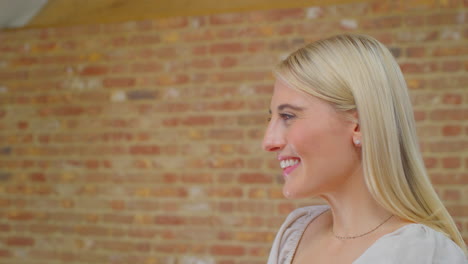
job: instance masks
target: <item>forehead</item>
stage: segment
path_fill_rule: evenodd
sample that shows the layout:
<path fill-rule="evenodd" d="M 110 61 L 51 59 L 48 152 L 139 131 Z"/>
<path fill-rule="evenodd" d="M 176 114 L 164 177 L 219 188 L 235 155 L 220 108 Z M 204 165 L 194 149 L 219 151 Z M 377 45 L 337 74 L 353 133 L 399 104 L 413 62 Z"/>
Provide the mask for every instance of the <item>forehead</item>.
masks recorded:
<path fill-rule="evenodd" d="M 271 107 L 274 108 L 278 105 L 285 103 L 294 104 L 300 106 L 306 106 L 312 104 L 317 103 L 318 99 L 311 95 L 299 90 L 292 88 L 284 81 L 280 79 L 277 79 L 274 86 L 273 94 L 271 102 Z"/>

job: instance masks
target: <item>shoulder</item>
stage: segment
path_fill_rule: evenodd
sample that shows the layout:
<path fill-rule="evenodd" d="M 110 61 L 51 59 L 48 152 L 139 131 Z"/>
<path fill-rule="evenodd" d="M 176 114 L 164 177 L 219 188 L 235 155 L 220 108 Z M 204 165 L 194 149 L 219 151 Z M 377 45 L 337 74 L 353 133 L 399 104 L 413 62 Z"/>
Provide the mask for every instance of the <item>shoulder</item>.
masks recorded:
<path fill-rule="evenodd" d="M 278 231 L 270 253 L 270 255 L 268 263 L 288 263 L 294 253 L 302 234 L 309 223 L 316 217 L 326 211 L 330 207 L 323 205 L 321 206 L 309 206 L 296 209 L 288 215 Z"/>
<path fill-rule="evenodd" d="M 468 260 L 460 247 L 443 234 L 433 229 L 421 224 L 410 224 L 382 237 L 361 256 L 356 263 L 394 263 L 437 264 L 447 263 L 460 264 L 468 264 Z M 385 259 L 385 262 L 381 261 Z"/>

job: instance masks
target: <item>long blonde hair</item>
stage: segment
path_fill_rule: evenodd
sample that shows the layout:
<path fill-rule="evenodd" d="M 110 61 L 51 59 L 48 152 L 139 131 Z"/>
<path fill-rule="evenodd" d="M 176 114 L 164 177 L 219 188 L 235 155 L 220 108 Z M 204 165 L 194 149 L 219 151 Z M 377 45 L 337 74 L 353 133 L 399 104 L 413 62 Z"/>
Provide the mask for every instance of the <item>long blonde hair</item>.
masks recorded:
<path fill-rule="evenodd" d="M 412 108 L 406 84 L 400 69 L 392 55 L 384 45 L 369 36 L 345 34 L 336 36 L 309 44 L 291 54 L 277 66 L 276 75 L 294 88 L 298 89 L 329 102 L 337 109 L 346 113 L 357 110 L 362 137 L 362 155 L 364 175 L 367 186 L 376 201 L 387 210 L 404 219 L 425 225 L 445 234 L 464 250 L 465 255 L 467 251 L 465 243 L 452 218 L 437 195 L 428 177 L 419 148 Z"/>

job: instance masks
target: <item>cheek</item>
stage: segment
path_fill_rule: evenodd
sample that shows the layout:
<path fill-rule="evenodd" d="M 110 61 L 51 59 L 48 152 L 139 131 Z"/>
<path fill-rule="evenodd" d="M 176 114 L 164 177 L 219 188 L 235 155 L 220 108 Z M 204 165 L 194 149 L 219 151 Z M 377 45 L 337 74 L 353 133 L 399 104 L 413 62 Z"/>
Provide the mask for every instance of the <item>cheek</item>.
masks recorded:
<path fill-rule="evenodd" d="M 343 130 L 333 128 L 331 129 L 325 125 L 318 123 L 314 125 L 304 125 L 295 127 L 295 129 L 290 131 L 288 138 L 289 142 L 293 145 L 298 152 L 297 154 L 302 155 L 318 155 L 321 153 L 326 153 L 339 150 L 345 141 Z"/>
<path fill-rule="evenodd" d="M 320 138 L 320 131 L 313 127 L 303 124 L 299 124 L 289 131 L 288 136 L 288 141 L 294 146 L 296 150 L 303 152 L 308 152 L 316 148 L 318 141 L 317 139 Z"/>
<path fill-rule="evenodd" d="M 304 165 L 307 170 L 324 170 L 329 171 L 340 170 L 344 167 L 347 167 L 349 160 L 353 155 L 353 148 L 351 138 L 352 135 L 348 133 L 345 127 L 341 126 L 337 126 L 327 127 L 327 124 L 320 124 L 317 126 L 311 126 L 299 128 L 291 133 L 291 142 L 294 146 L 297 153 L 304 161 Z"/>

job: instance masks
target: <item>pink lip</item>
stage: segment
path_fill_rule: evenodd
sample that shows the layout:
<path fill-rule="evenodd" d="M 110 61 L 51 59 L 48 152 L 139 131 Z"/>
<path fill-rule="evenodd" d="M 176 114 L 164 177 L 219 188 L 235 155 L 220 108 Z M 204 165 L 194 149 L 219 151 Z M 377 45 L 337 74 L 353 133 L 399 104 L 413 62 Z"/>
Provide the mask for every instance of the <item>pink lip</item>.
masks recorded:
<path fill-rule="evenodd" d="M 300 158 L 295 156 L 277 156 L 277 159 L 280 161 L 290 159 L 300 160 Z"/>
<path fill-rule="evenodd" d="M 285 176 L 287 176 L 300 165 L 301 162 L 298 162 L 298 163 L 292 166 L 287 167 L 283 169 L 283 176 L 287 177 Z"/>
<path fill-rule="evenodd" d="M 293 170 L 294 170 L 300 165 L 301 161 L 301 159 L 297 157 L 293 156 L 278 156 L 278 159 L 279 161 L 291 159 L 300 161 L 298 163 L 292 166 L 284 168 L 283 171 L 283 176 L 286 177 L 290 174 L 291 174 Z"/>

